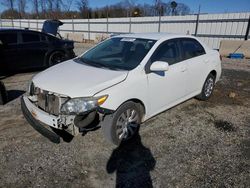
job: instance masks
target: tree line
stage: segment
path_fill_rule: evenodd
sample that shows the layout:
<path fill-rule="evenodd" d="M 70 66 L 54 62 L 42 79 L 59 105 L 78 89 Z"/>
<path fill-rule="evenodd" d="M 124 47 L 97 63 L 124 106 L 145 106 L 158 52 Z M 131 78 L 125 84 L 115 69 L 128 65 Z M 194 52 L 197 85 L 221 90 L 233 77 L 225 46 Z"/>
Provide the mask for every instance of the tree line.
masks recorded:
<path fill-rule="evenodd" d="M 156 0 L 151 4 L 143 3 L 145 4 L 136 4 L 136 0 L 122 0 L 119 2 L 112 5 L 102 7 L 98 8 L 90 8 L 88 0 L 30 0 L 28 5 L 27 0 L 0 0 L 1 5 L 2 5 L 6 8 L 1 14 L 1 18 L 24 19 L 63 19 L 84 18 L 82 19 L 100 18 L 131 17 L 157 16 L 172 15 L 185 15 L 190 14 L 190 9 L 187 5 L 183 3 L 170 2 L 165 2 L 161 0 Z"/>

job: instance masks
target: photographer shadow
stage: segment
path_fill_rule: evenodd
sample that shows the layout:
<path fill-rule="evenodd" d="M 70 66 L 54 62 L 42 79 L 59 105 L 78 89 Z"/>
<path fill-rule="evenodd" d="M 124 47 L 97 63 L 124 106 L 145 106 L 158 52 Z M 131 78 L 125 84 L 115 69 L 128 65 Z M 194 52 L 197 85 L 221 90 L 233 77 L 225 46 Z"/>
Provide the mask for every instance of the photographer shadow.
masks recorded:
<path fill-rule="evenodd" d="M 121 143 L 119 147 L 113 150 L 112 154 L 109 159 L 107 163 L 106 169 L 109 174 L 116 172 L 116 188 L 121 188 L 141 187 L 146 188 L 153 187 L 150 172 L 154 169 L 156 162 L 149 148 L 147 148 L 142 144 L 141 139 L 139 133 L 131 139 L 125 142 Z"/>

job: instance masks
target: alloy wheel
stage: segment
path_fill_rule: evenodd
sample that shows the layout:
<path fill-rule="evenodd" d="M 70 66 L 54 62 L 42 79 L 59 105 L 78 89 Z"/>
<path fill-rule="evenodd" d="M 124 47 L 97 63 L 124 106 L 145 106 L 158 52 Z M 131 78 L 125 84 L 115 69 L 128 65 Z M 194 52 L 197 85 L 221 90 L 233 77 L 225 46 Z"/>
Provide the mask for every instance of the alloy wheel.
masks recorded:
<path fill-rule="evenodd" d="M 214 85 L 214 82 L 213 78 L 209 78 L 206 82 L 205 84 L 204 93 L 206 97 L 209 97 L 212 93 Z"/>
<path fill-rule="evenodd" d="M 138 112 L 134 109 L 128 109 L 122 113 L 118 118 L 116 124 L 116 133 L 120 141 L 121 140 L 126 140 L 130 138 L 134 135 L 138 128 L 139 122 L 139 116 Z"/>

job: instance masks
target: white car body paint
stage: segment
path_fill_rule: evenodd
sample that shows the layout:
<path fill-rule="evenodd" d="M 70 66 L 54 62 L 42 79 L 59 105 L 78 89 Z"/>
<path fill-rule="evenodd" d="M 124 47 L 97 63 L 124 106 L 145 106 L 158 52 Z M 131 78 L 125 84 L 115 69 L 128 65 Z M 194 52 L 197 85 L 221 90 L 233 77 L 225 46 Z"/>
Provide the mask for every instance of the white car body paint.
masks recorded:
<path fill-rule="evenodd" d="M 108 69 L 98 68 L 91 66 L 86 65 L 77 63 L 72 60 L 70 60 L 63 63 L 54 66 L 40 73 L 33 78 L 33 83 L 40 88 L 44 90 L 50 91 L 56 93 L 65 95 L 72 98 L 86 96 L 93 96 L 95 93 L 113 85 L 123 81 L 127 77 L 128 71 L 113 71 Z"/>
<path fill-rule="evenodd" d="M 107 99 L 101 106 L 101 107 L 112 110 L 116 110 L 120 105 L 129 100 L 138 100 L 142 102 L 145 108 L 145 115 L 143 121 L 144 121 L 155 115 L 199 94 L 201 91 L 206 78 L 211 71 L 216 71 L 216 83 L 219 79 L 221 74 L 221 64 L 218 52 L 210 49 L 200 41 L 194 37 L 190 36 L 159 33 L 147 33 L 145 34 L 135 34 L 119 35 L 119 37 L 144 38 L 147 39 L 158 40 L 157 41 L 137 67 L 130 71 L 118 71 L 101 68 L 98 68 L 76 63 L 72 60 L 62 63 L 40 73 L 33 78 L 33 82 L 36 87 L 73 98 L 76 97 L 84 97 L 108 95 Z M 148 61 L 154 52 L 161 43 L 170 39 L 174 39 L 177 38 L 193 38 L 199 41 L 206 51 L 206 54 L 177 63 L 169 66 L 170 69 L 160 74 L 155 72 L 147 73 L 145 71 L 145 66 Z"/>
<path fill-rule="evenodd" d="M 219 79 L 221 74 L 221 64 L 218 52 L 210 49 L 200 41 L 194 37 L 189 36 L 171 35 L 160 39 L 159 39 L 142 61 L 140 65 L 135 69 L 129 72 L 128 76 L 124 82 L 100 92 L 97 96 L 102 95 L 109 94 L 109 97 L 102 107 L 115 110 L 124 102 L 133 99 L 139 99 L 144 105 L 146 113 L 143 120 L 144 121 L 159 113 L 172 107 L 182 102 L 199 94 L 201 91 L 206 78 L 211 71 L 215 70 L 217 74 L 216 79 L 216 83 Z M 170 66 L 168 71 L 164 72 L 165 76 L 160 76 L 153 72 L 146 75 L 144 69 L 145 65 L 159 45 L 163 42 L 170 39 L 174 39 L 176 38 L 193 38 L 200 42 L 206 51 L 205 55 L 200 56 L 186 60 Z M 156 35 L 150 39 L 157 39 L 157 37 L 162 35 Z M 140 37 L 143 38 L 150 37 L 146 34 Z M 133 33 L 129 36 L 133 37 Z M 137 33 L 134 37 L 138 37 Z M 198 68 L 195 67 L 196 64 Z"/>

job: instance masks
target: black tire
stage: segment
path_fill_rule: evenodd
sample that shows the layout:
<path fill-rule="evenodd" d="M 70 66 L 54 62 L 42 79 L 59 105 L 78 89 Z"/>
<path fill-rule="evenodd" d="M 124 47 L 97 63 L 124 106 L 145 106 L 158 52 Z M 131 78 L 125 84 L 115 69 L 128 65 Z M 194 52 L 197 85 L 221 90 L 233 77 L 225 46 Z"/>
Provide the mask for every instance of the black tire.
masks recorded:
<path fill-rule="evenodd" d="M 203 87 L 201 93 L 197 96 L 196 97 L 197 99 L 205 101 L 209 99 L 211 96 L 213 92 L 215 84 L 215 77 L 214 75 L 210 73 L 207 77 L 203 85 Z"/>
<path fill-rule="evenodd" d="M 63 52 L 59 51 L 55 51 L 51 53 L 48 58 L 48 67 L 50 67 L 59 63 L 65 60 L 65 54 Z"/>
<path fill-rule="evenodd" d="M 7 101 L 8 100 L 7 93 L 6 89 L 3 83 L 1 81 L 0 84 L 0 105 L 4 105 Z"/>
<path fill-rule="evenodd" d="M 0 105 L 3 105 L 4 104 L 2 94 L 0 91 Z"/>
<path fill-rule="evenodd" d="M 102 126 L 102 130 L 104 135 L 107 140 L 116 145 L 120 145 L 120 143 L 130 139 L 138 132 L 141 121 L 143 114 L 142 110 L 141 109 L 140 104 L 135 103 L 131 101 L 129 101 L 120 106 L 112 115 L 107 115 L 104 119 Z M 133 122 L 129 123 L 129 118 L 133 118 L 130 120 L 137 119 Z M 125 124 L 121 125 L 122 121 L 123 118 L 124 119 L 124 123 Z M 128 113 L 130 113 L 129 117 L 126 116 L 128 115 L 124 115 Z M 135 117 L 138 116 L 137 118 Z"/>

